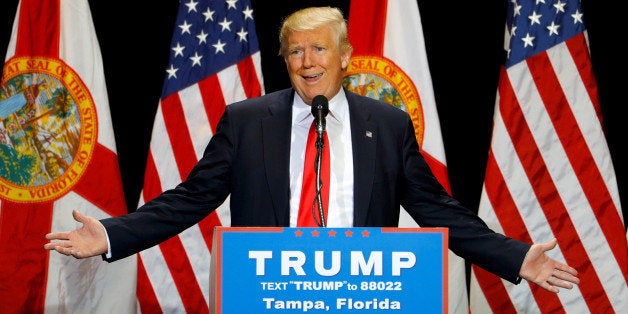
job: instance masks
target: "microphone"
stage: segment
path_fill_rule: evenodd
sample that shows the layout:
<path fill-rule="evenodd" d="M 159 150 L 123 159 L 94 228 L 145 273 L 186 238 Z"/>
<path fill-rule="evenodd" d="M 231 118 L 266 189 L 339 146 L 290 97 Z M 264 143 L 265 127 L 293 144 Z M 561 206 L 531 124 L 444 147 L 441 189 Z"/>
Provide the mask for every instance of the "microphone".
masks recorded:
<path fill-rule="evenodd" d="M 318 95 L 313 98 L 311 111 L 314 117 L 315 125 L 317 136 L 316 144 L 317 152 L 315 160 L 316 184 L 316 195 L 314 202 L 318 210 L 318 218 L 315 214 L 314 220 L 322 227 L 326 227 L 326 219 L 324 215 L 324 211 L 321 192 L 322 186 L 321 171 L 322 159 L 323 155 L 322 153 L 324 145 L 324 135 L 326 124 L 326 118 L 325 118 L 329 111 L 327 98 L 322 95 Z"/>
<path fill-rule="evenodd" d="M 322 95 L 318 95 L 313 98 L 311 111 L 315 121 L 315 125 L 318 137 L 322 142 L 323 135 L 326 125 L 326 120 L 325 118 L 329 111 L 329 107 L 327 98 Z"/>

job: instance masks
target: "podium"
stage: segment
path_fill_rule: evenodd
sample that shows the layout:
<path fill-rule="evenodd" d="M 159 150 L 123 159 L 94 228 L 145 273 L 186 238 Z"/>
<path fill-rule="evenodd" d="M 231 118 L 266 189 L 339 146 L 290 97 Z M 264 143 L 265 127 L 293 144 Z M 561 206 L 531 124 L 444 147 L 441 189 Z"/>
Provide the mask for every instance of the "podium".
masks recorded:
<path fill-rule="evenodd" d="M 410 313 L 447 313 L 448 235 L 446 228 L 292 228 L 270 227 L 216 227 L 214 234 L 210 278 L 210 312 L 227 314 L 246 313 L 323 313 L 371 313 L 375 312 Z"/>

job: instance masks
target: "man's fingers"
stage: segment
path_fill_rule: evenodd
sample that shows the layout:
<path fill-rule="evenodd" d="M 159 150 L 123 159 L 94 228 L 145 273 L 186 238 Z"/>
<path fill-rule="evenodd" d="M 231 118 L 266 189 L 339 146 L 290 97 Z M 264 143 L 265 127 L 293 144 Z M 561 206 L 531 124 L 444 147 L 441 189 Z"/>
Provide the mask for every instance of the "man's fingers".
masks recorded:
<path fill-rule="evenodd" d="M 552 292 L 557 293 L 559 292 L 558 288 L 557 288 L 552 284 L 548 281 L 540 283 L 539 284 L 540 286 L 545 289 Z"/>
<path fill-rule="evenodd" d="M 56 250 L 59 248 L 68 248 L 72 246 L 69 241 L 58 241 L 54 242 L 51 242 L 44 245 L 44 248 L 49 249 Z"/>
<path fill-rule="evenodd" d="M 70 232 L 57 232 L 53 233 L 49 233 L 45 235 L 45 238 L 49 240 L 69 240 L 69 236 Z"/>
<path fill-rule="evenodd" d="M 578 273 L 576 269 L 565 264 L 561 263 L 556 263 L 554 266 L 554 271 L 552 272 L 552 276 L 564 281 L 567 281 L 575 284 L 579 284 L 580 281 L 578 277 L 577 278 Z"/>
<path fill-rule="evenodd" d="M 578 275 L 578 271 L 574 268 L 564 264 L 559 263 L 554 267 L 558 270 L 562 272 L 567 273 L 573 276 L 577 276 Z"/>
<path fill-rule="evenodd" d="M 568 272 L 565 272 L 560 270 L 556 270 L 553 275 L 553 277 L 555 277 L 561 280 L 566 281 L 577 284 L 579 283 L 579 278 L 572 274 Z"/>
<path fill-rule="evenodd" d="M 83 223 L 86 217 L 86 216 L 82 214 L 77 210 L 73 210 L 72 213 L 74 219 L 78 222 L 79 222 Z"/>
<path fill-rule="evenodd" d="M 564 280 L 560 279 L 556 277 L 550 277 L 547 281 L 547 283 L 554 287 L 559 287 L 567 289 L 570 289 L 574 286 L 571 283 Z M 558 292 L 558 289 L 556 289 L 555 292 Z"/>
<path fill-rule="evenodd" d="M 54 250 L 61 254 L 68 256 L 72 256 L 78 259 L 79 259 L 84 257 L 82 253 L 75 248 L 69 244 L 65 243 L 61 244 L 56 243 L 54 244 L 49 244 L 45 245 L 45 248 L 52 250 Z"/>
<path fill-rule="evenodd" d="M 77 251 L 73 248 L 69 247 L 66 247 L 62 248 L 58 248 L 61 250 L 56 250 L 59 252 L 63 254 L 68 256 L 72 256 L 76 258 L 81 258 L 77 255 L 79 255 L 78 251 Z"/>
<path fill-rule="evenodd" d="M 557 239 L 555 238 L 547 242 L 541 244 L 544 252 L 548 251 L 554 248 L 557 244 Z"/>
<path fill-rule="evenodd" d="M 559 292 L 558 288 L 557 288 L 553 285 L 548 283 L 544 283 L 544 285 L 543 285 L 545 289 L 552 292 L 557 293 Z"/>
<path fill-rule="evenodd" d="M 559 291 L 558 287 L 566 289 L 572 289 L 574 284 L 579 284 L 579 279 L 571 273 L 573 272 L 577 274 L 574 269 L 565 265 L 566 267 L 555 268 L 551 275 L 543 282 L 539 284 L 547 290 L 553 292 L 558 293 Z"/>

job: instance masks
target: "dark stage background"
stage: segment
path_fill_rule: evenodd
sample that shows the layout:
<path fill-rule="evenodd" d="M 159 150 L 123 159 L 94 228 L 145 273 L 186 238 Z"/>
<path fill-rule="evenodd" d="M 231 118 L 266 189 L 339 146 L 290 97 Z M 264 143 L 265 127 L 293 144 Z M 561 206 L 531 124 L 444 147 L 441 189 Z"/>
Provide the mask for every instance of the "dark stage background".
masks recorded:
<path fill-rule="evenodd" d="M 502 62 L 506 1 L 442 1 L 418 0 L 445 148 L 453 195 L 473 210 L 477 210 L 490 140 L 492 117 L 497 85 L 499 68 Z M 153 120 L 160 95 L 170 50 L 170 41 L 179 2 L 175 0 L 149 2 L 143 1 L 94 1 L 89 1 L 102 52 L 108 93 L 125 193 L 129 208 L 134 209 L 139 198 Z M 582 0 L 585 22 L 588 28 L 593 66 L 597 79 L 604 117 L 604 125 L 616 172 L 622 203 L 626 204 L 627 167 L 624 136 L 628 133 L 628 123 L 624 122 L 626 106 L 626 52 L 617 46 L 626 25 L 620 25 L 622 10 L 615 9 L 606 1 Z M 261 51 L 265 91 L 270 92 L 289 86 L 285 66 L 277 53 L 278 47 L 277 32 L 282 18 L 298 7 L 332 5 L 348 12 L 349 1 L 294 0 L 290 1 L 254 1 L 253 6 Z M 4 59 L 18 0 L 0 0 L 0 57 Z M 624 218 L 627 211 L 624 205 Z"/>

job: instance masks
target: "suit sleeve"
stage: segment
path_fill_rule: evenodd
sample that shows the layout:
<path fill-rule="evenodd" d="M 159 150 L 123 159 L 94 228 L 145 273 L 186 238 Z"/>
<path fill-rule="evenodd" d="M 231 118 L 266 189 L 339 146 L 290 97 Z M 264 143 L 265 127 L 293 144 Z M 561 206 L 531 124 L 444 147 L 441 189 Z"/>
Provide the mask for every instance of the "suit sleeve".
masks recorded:
<path fill-rule="evenodd" d="M 449 248 L 455 253 L 468 261 L 509 281 L 515 283 L 520 283 L 519 270 L 530 245 L 495 232 L 489 228 L 481 218 L 449 195 L 433 175 L 429 167 L 420 153 L 415 137 L 411 121 L 408 117 L 407 125 L 403 139 L 403 158 L 405 182 L 404 193 L 402 197 L 402 205 L 421 227 L 447 227 L 449 231 Z"/>
<path fill-rule="evenodd" d="M 228 110 L 226 110 L 219 123 L 216 134 L 211 139 L 202 158 L 194 167 L 186 179 L 175 187 L 157 196 L 133 212 L 123 216 L 108 218 L 101 220 L 107 232 L 111 247 L 111 257 L 102 256 L 106 261 L 111 262 L 131 255 L 158 244 L 174 236 L 193 225 L 199 222 L 223 203 L 229 194 L 231 185 L 232 135 L 230 128 Z"/>

